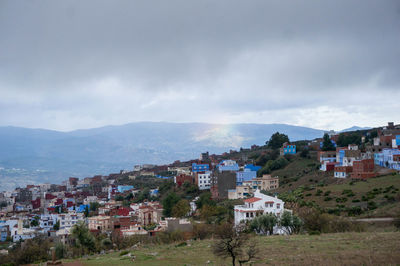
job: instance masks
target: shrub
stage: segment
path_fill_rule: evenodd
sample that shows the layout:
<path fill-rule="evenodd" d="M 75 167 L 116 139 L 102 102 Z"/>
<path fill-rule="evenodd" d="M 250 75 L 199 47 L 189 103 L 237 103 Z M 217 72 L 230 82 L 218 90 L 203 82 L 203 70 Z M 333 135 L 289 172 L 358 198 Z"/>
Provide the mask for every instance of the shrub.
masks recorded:
<path fill-rule="evenodd" d="M 128 254 L 130 252 L 128 250 L 124 250 L 120 252 L 119 256 L 123 256 Z"/>
<path fill-rule="evenodd" d="M 325 196 L 329 196 L 331 192 L 331 190 L 330 192 L 329 190 L 325 192 L 324 195 Z"/>
<path fill-rule="evenodd" d="M 325 196 L 324 201 L 331 201 L 333 199 L 330 197 L 326 197 Z"/>

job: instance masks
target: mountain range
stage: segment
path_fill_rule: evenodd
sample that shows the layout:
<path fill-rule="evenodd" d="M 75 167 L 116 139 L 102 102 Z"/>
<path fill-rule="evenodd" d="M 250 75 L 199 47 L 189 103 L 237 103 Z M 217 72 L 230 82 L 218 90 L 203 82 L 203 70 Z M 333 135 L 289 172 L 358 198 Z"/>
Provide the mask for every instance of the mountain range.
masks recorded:
<path fill-rule="evenodd" d="M 62 132 L 50 130 L 15 127 L 0 127 L 0 176 L 2 180 L 0 190 L 30 183 L 38 183 L 47 182 L 58 183 L 69 176 L 84 177 L 99 174 L 107 174 L 124 169 L 132 169 L 133 165 L 142 163 L 161 164 L 169 163 L 178 160 L 187 160 L 199 157 L 200 152 L 220 153 L 242 147 L 249 147 L 254 144 L 263 145 L 274 132 L 286 133 L 292 141 L 322 137 L 324 131 L 310 128 L 283 124 L 222 124 L 190 123 L 138 122 L 117 126 L 111 126 L 67 132 Z"/>

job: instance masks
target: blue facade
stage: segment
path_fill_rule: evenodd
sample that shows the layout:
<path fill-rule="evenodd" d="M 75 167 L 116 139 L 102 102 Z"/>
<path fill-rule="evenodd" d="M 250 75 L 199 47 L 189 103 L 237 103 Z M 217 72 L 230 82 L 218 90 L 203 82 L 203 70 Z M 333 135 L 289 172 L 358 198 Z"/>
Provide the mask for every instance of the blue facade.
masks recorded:
<path fill-rule="evenodd" d="M 209 171 L 209 165 L 207 164 L 200 164 L 192 163 L 192 172 L 197 173 L 195 172 L 200 172 Z"/>
<path fill-rule="evenodd" d="M 287 145 L 283 148 L 283 153 L 286 154 L 296 154 L 296 145 L 289 144 Z"/>
<path fill-rule="evenodd" d="M 261 169 L 261 166 L 256 166 L 252 164 L 248 164 L 246 165 L 245 165 L 244 169 L 250 169 L 252 171 L 256 171 L 256 172 Z"/>
<path fill-rule="evenodd" d="M 374 161 L 375 165 L 379 165 L 379 166 L 397 170 L 400 170 L 400 162 L 394 160 L 394 155 L 400 155 L 400 150 L 398 149 L 383 149 L 381 153 L 375 153 L 374 156 Z"/>
<path fill-rule="evenodd" d="M 224 160 L 219 163 L 218 168 L 219 172 L 226 171 L 235 171 L 233 172 L 239 171 L 239 166 L 235 161 L 229 160 Z"/>
<path fill-rule="evenodd" d="M 3 242 L 7 240 L 8 232 L 8 226 L 5 226 L 5 223 L 2 224 L 4 225 L 0 224 L 0 242 Z"/>
<path fill-rule="evenodd" d="M 82 213 L 85 212 L 86 208 L 90 208 L 90 206 L 89 205 L 85 205 L 83 204 L 78 207 L 76 207 L 76 212 Z"/>
<path fill-rule="evenodd" d="M 157 175 L 156 176 L 157 178 L 166 179 L 173 178 L 171 177 L 165 176 Z"/>
<path fill-rule="evenodd" d="M 119 185 L 117 188 L 117 189 L 119 193 L 123 193 L 127 191 L 131 190 L 135 187 L 134 186 L 130 185 L 124 185 L 126 186 L 122 185 Z"/>
<path fill-rule="evenodd" d="M 400 135 L 396 135 L 396 144 L 399 148 L 400 144 Z"/>
<path fill-rule="evenodd" d="M 252 179 L 257 177 L 257 172 L 255 171 L 251 171 L 250 169 L 246 169 L 246 167 L 244 171 L 236 172 L 236 184 L 241 186 L 244 181 L 248 181 L 252 180 Z"/>

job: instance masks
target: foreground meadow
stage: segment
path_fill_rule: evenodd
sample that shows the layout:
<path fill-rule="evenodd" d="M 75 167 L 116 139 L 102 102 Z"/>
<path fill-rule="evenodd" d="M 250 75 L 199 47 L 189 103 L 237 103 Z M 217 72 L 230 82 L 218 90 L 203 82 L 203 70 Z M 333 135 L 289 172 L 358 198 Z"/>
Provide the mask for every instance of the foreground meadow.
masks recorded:
<path fill-rule="evenodd" d="M 365 232 L 363 233 L 344 233 L 313 235 L 276 236 L 266 237 L 255 237 L 260 251 L 259 258 L 254 261 L 253 265 L 396 265 L 400 264 L 400 232 Z M 173 244 L 165 245 L 143 245 L 128 251 L 135 256 L 134 260 L 127 256 L 120 256 L 121 252 L 117 252 L 103 255 L 92 256 L 75 261 L 72 264 L 77 265 L 128 265 L 132 264 L 139 265 L 230 265 L 230 259 L 216 258 L 212 252 L 212 246 L 213 240 L 202 240 L 200 241 L 188 241 L 186 245 Z"/>

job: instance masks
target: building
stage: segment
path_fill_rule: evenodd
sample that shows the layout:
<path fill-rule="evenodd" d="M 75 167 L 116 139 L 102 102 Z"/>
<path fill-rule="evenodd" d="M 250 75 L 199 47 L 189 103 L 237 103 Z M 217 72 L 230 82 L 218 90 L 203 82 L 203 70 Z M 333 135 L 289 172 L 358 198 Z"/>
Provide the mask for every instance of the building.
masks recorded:
<path fill-rule="evenodd" d="M 261 177 L 255 178 L 251 180 L 253 190 L 259 189 L 257 190 L 265 190 L 267 191 L 279 188 L 279 178 L 277 177 L 272 177 L 271 175 L 265 174 Z"/>
<path fill-rule="evenodd" d="M 227 199 L 228 197 L 228 191 L 234 189 L 236 189 L 236 172 L 230 171 L 224 171 L 222 172 L 215 172 L 213 176 L 212 174 L 211 181 L 211 185 L 210 190 L 212 194 L 212 198 L 215 199 Z"/>
<path fill-rule="evenodd" d="M 240 171 L 236 172 L 236 184 L 239 185 L 243 184 L 244 181 L 248 181 L 252 180 L 252 179 L 257 177 L 257 171 L 254 171 L 249 168 L 244 168 L 244 171 Z"/>
<path fill-rule="evenodd" d="M 292 144 L 290 144 L 286 142 L 287 143 L 284 143 L 282 147 L 280 149 L 280 155 L 282 156 L 288 154 L 296 154 L 296 145 Z"/>
<path fill-rule="evenodd" d="M 353 164 L 353 171 L 351 175 L 352 178 L 363 179 L 374 177 L 376 176 L 376 173 L 374 171 L 374 160 L 372 159 L 363 159 L 365 160 L 355 161 Z"/>
<path fill-rule="evenodd" d="M 197 172 L 195 175 L 195 182 L 198 186 L 200 190 L 210 189 L 211 183 L 211 171 L 206 171 L 204 172 Z"/>
<path fill-rule="evenodd" d="M 111 217 L 109 216 L 95 216 L 93 217 L 89 217 L 88 220 L 88 226 L 89 230 L 94 231 L 98 231 L 104 233 L 112 231 Z"/>
<path fill-rule="evenodd" d="M 284 209 L 284 202 L 276 197 L 266 196 L 268 195 L 262 194 L 258 189 L 254 193 L 254 197 L 244 200 L 245 205 L 234 205 L 234 214 L 235 226 L 239 225 L 243 221 L 251 220 L 257 216 L 265 214 L 270 213 L 274 214 L 279 217 L 283 213 Z"/>
<path fill-rule="evenodd" d="M 134 186 L 130 185 L 118 185 L 117 187 L 117 191 L 120 193 L 124 193 L 133 189 L 134 189 Z"/>
<path fill-rule="evenodd" d="M 82 213 L 78 213 L 75 211 L 70 211 L 66 214 L 61 214 L 59 215 L 60 225 L 60 230 L 64 231 L 65 234 L 69 234 L 71 232 L 70 231 L 74 225 L 81 221 L 85 221 L 84 214 Z"/>
<path fill-rule="evenodd" d="M 353 171 L 353 167 L 351 166 L 342 166 L 338 165 L 334 167 L 334 177 L 337 178 L 345 178 L 349 177 L 351 172 Z"/>
<path fill-rule="evenodd" d="M 219 172 L 229 171 L 234 172 L 239 171 L 239 165 L 235 162 L 237 161 L 229 160 L 224 160 L 220 162 L 217 167 Z"/>
<path fill-rule="evenodd" d="M 398 149 L 383 149 L 382 152 L 374 154 L 374 161 L 375 165 L 379 165 L 379 166 L 400 171 L 400 160 L 399 162 L 400 150 Z"/>
<path fill-rule="evenodd" d="M 194 173 L 198 172 L 202 172 L 209 171 L 210 169 L 210 168 L 209 164 L 202 164 L 192 163 L 192 172 Z"/>

